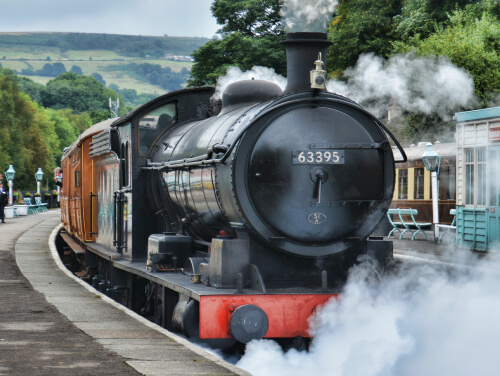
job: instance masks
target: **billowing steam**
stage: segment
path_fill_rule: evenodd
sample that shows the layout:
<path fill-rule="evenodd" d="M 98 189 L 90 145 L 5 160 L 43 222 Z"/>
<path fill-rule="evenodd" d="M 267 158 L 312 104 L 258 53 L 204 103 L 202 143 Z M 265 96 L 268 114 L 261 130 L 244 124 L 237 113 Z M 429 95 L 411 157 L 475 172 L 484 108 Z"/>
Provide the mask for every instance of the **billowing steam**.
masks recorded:
<path fill-rule="evenodd" d="M 244 356 L 237 365 L 255 376 L 329 375 L 340 376 L 411 376 L 434 375 L 497 375 L 500 368 L 500 358 L 498 354 L 498 339 L 500 335 L 500 280 L 498 260 L 487 260 L 489 269 L 460 270 L 452 273 L 441 266 L 408 266 L 395 277 L 383 277 L 380 281 L 369 268 L 361 266 L 353 271 L 340 299 L 330 301 L 317 315 L 313 323 L 314 339 L 308 352 L 291 351 L 284 353 L 276 343 L 269 340 L 253 341 L 248 345 Z"/>
<path fill-rule="evenodd" d="M 328 22 L 332 17 L 338 3 L 338 0 L 284 0 L 280 15 L 285 26 L 285 30 L 288 32 L 326 32 Z"/>
<path fill-rule="evenodd" d="M 355 67 L 346 71 L 347 82 L 336 81 L 332 80 L 327 83 L 327 90 L 346 96 L 362 105 L 375 115 L 380 117 L 384 116 L 393 99 L 397 99 L 397 103 L 406 111 L 423 113 L 427 115 L 438 114 L 444 120 L 449 120 L 449 116 L 457 110 L 474 106 L 477 100 L 474 94 L 474 83 L 471 75 L 463 69 L 455 66 L 445 57 L 434 58 L 420 57 L 410 54 L 393 56 L 388 61 L 372 54 L 361 55 Z"/>
<path fill-rule="evenodd" d="M 230 67 L 225 76 L 218 77 L 214 98 L 219 99 L 221 98 L 225 88 L 231 83 L 243 80 L 249 80 L 253 79 L 258 80 L 265 80 L 276 84 L 281 87 L 282 91 L 285 88 L 287 80 L 282 76 L 277 74 L 274 69 L 265 67 L 258 66 L 254 66 L 252 69 L 244 72 L 242 72 L 240 68 L 236 67 Z"/>
<path fill-rule="evenodd" d="M 396 98 L 398 104 L 406 111 L 422 113 L 427 115 L 436 114 L 446 121 L 458 110 L 476 107 L 479 101 L 474 93 L 474 84 L 472 76 L 463 69 L 455 66 L 446 57 L 419 57 L 410 53 L 405 55 L 396 55 L 387 60 L 372 54 L 361 55 L 355 67 L 347 70 L 345 74 L 347 81 L 331 80 L 327 82 L 327 89 L 331 92 L 337 93 L 347 97 L 362 105 L 377 117 L 384 117 L 388 108 Z M 225 87 L 233 82 L 250 79 L 266 80 L 277 84 L 284 90 L 287 79 L 275 73 L 274 69 L 256 66 L 250 70 L 243 73 L 238 67 L 230 67 L 226 75 L 218 79 L 215 98 L 221 98 Z"/>

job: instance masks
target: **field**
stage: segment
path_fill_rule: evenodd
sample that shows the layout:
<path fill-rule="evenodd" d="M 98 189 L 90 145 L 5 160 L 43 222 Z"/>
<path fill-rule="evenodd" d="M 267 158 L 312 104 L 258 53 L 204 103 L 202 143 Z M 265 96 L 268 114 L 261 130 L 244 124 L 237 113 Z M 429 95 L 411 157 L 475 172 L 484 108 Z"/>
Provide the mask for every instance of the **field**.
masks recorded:
<path fill-rule="evenodd" d="M 0 33 L 0 63 L 3 68 L 8 68 L 20 72 L 31 67 L 34 71 L 41 70 L 46 63 L 62 62 L 68 72 L 75 65 L 81 68 L 83 74 L 88 75 L 99 73 L 106 82 L 106 87 L 110 84 L 115 84 L 121 89 L 135 89 L 139 94 L 143 93 L 159 95 L 166 92 L 160 87 L 138 79 L 130 75 L 126 68 L 128 64 L 134 63 L 138 64 L 145 63 L 160 65 L 164 68 L 169 67 L 175 72 L 179 72 L 182 68 L 191 69 L 192 63 L 188 62 L 172 61 L 157 57 L 149 58 L 138 56 L 133 56 L 129 53 L 124 52 L 140 43 L 146 44 L 150 42 L 148 38 L 155 42 L 155 46 L 159 45 L 158 39 L 164 46 L 164 53 L 175 53 L 179 52 L 188 54 L 189 48 L 193 50 L 202 45 L 203 40 L 184 38 L 142 37 L 138 43 L 137 37 L 128 36 L 90 34 L 33 33 Z M 114 50 L 97 48 L 89 49 L 68 49 L 84 42 L 90 44 L 97 38 L 101 38 L 105 41 L 113 40 L 118 47 Z M 54 77 L 36 76 L 25 76 L 38 83 L 45 84 Z M 79 38 L 83 38 L 83 41 L 75 42 Z M 54 44 L 59 46 L 50 46 L 46 44 Z"/>
<path fill-rule="evenodd" d="M 132 77 L 125 71 L 107 71 L 108 66 L 124 66 L 131 63 L 143 63 L 158 64 L 164 67 L 169 67 L 174 71 L 179 71 L 184 67 L 190 70 L 192 63 L 163 60 L 138 59 L 118 60 L 91 60 L 53 60 L 49 61 L 31 60 L 12 60 L 7 58 L 6 60 L 0 60 L 1 67 L 7 68 L 21 72 L 22 69 L 26 69 L 31 65 L 35 71 L 42 69 L 46 63 L 52 63 L 58 61 L 64 64 L 67 71 L 71 70 L 72 66 L 77 65 L 82 69 L 83 74 L 88 75 L 95 73 L 101 74 L 107 85 L 113 83 L 117 85 L 122 89 L 134 89 L 139 93 L 156 94 L 157 96 L 166 92 L 159 86 L 140 81 Z M 54 77 L 35 76 L 25 76 L 36 82 L 44 85 L 50 80 Z"/>

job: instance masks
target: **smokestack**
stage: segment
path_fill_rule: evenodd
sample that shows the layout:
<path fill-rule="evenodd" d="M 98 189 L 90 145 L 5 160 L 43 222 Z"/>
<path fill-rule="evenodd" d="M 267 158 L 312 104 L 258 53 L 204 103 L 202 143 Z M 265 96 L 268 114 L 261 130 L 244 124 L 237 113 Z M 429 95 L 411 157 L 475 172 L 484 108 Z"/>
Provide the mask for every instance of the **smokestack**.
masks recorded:
<path fill-rule="evenodd" d="M 281 43 L 286 47 L 287 61 L 287 85 L 283 93 L 284 94 L 299 90 L 306 90 L 311 89 L 310 72 L 314 67 L 314 63 L 318 58 L 318 54 L 321 53 L 322 59 L 326 63 L 327 49 L 333 43 L 327 40 L 327 33 L 315 32 L 296 32 L 287 34 L 287 39 Z"/>

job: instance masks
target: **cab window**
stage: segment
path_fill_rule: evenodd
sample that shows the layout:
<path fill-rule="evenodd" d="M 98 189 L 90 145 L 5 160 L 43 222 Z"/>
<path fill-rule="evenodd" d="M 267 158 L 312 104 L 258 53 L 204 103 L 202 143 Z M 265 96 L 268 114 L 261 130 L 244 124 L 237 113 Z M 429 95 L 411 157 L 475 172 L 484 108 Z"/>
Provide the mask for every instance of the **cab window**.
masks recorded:
<path fill-rule="evenodd" d="M 177 106 L 175 101 L 158 108 L 144 116 L 138 121 L 139 137 L 139 155 L 147 155 L 150 151 L 151 147 L 158 136 L 166 129 L 175 123 L 177 118 Z"/>

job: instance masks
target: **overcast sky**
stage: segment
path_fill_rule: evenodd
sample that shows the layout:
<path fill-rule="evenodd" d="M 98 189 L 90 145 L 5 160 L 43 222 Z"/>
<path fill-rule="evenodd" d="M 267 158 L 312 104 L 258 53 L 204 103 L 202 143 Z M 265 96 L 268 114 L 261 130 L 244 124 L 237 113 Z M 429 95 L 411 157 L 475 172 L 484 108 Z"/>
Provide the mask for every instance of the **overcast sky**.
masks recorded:
<path fill-rule="evenodd" d="M 213 0 L 0 0 L 0 32 L 39 31 L 100 33 L 135 35 L 163 36 L 165 33 L 169 36 L 187 36 L 212 37 L 219 28 L 209 10 Z"/>

